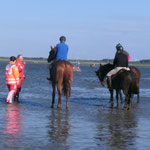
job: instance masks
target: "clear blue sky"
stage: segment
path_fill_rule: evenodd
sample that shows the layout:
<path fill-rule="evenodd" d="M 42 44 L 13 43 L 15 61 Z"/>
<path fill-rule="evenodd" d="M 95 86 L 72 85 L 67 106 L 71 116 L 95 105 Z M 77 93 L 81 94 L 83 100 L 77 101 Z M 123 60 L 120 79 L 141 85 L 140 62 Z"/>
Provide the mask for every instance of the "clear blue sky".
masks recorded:
<path fill-rule="evenodd" d="M 150 59 L 150 0 L 79 0 L 0 0 L 0 56 L 8 56 L 20 54 L 27 57 L 47 57 L 50 49 L 48 46 L 58 44 L 60 35 L 64 35 L 68 38 L 66 42 L 69 46 L 69 50 L 68 59 L 96 59 L 113 58 L 115 53 L 115 46 L 117 43 L 121 43 L 125 49 L 130 53 L 132 60 L 145 59 Z"/>

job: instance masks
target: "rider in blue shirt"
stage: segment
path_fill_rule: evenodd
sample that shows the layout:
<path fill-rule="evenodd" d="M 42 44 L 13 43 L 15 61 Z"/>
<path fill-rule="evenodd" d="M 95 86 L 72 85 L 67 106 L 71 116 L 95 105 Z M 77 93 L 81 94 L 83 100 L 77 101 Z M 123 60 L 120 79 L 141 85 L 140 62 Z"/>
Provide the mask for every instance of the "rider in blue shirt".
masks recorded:
<path fill-rule="evenodd" d="M 64 42 L 66 41 L 66 37 L 65 36 L 61 36 L 60 39 L 60 43 L 56 45 L 55 53 L 56 55 L 56 59 L 65 59 L 66 60 L 67 59 L 68 49 L 68 45 Z"/>
<path fill-rule="evenodd" d="M 62 59 L 66 60 L 67 58 L 68 53 L 68 49 L 69 49 L 67 44 L 65 43 L 66 39 L 66 37 L 65 36 L 61 36 L 59 40 L 60 40 L 60 43 L 56 45 L 55 52 L 56 60 Z M 53 64 L 55 61 L 51 63 L 50 74 L 50 78 L 46 78 L 51 81 L 52 81 L 52 72 Z"/>

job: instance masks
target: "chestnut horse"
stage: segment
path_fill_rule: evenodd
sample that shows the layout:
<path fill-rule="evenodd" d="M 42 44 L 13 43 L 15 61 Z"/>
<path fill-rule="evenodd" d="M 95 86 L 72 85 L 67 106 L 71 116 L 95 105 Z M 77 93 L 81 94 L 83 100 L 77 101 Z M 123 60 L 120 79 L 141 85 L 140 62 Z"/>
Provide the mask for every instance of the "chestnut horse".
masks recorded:
<path fill-rule="evenodd" d="M 73 67 L 71 63 L 63 59 L 57 60 L 55 60 L 56 56 L 55 58 L 55 46 L 54 49 L 51 45 L 51 51 L 49 52 L 49 56 L 47 60 L 49 62 L 51 62 L 53 59 L 54 61 L 52 64 L 52 70 L 51 68 L 52 74 L 52 86 L 53 90 L 52 97 L 52 103 L 51 108 L 53 108 L 55 101 L 55 88 L 57 84 L 58 98 L 58 103 L 57 107 L 59 108 L 61 107 L 61 103 L 62 91 L 63 91 L 65 96 L 66 96 L 67 101 L 66 102 L 66 108 L 70 107 L 69 106 L 68 101 L 70 95 L 71 89 L 71 85 L 73 78 Z"/>

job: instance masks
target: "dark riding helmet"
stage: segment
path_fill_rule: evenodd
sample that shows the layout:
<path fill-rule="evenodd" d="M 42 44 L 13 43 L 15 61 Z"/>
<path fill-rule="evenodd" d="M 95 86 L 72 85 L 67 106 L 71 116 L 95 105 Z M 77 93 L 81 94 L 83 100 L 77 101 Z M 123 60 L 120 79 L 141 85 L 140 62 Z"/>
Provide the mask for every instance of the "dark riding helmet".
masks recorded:
<path fill-rule="evenodd" d="M 122 51 L 123 50 L 123 46 L 119 43 L 116 45 L 116 49 Z"/>
<path fill-rule="evenodd" d="M 66 37 L 65 36 L 61 36 L 59 40 L 61 41 L 59 42 L 65 42 L 66 41 Z"/>

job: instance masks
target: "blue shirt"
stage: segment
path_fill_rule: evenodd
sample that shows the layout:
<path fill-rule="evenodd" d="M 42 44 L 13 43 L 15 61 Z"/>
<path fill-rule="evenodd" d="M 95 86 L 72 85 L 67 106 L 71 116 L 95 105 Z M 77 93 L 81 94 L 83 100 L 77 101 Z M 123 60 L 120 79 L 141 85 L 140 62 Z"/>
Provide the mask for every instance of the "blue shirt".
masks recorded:
<path fill-rule="evenodd" d="M 60 43 L 56 45 L 55 53 L 56 55 L 56 59 L 65 59 L 66 61 L 67 57 L 68 51 L 68 45 L 64 43 L 66 42 L 60 42 Z"/>

